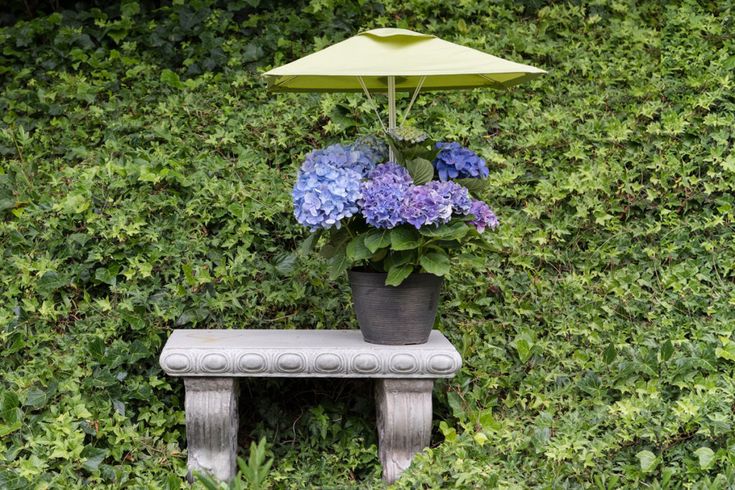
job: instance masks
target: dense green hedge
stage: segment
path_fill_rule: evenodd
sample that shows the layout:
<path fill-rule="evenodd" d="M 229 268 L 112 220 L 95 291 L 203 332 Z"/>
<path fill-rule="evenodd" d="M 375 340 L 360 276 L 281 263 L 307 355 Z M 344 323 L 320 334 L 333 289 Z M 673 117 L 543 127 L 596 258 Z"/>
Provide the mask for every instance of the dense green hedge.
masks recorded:
<path fill-rule="evenodd" d="M 127 1 L 119 8 L 60 11 L 0 28 L 0 488 L 182 488 L 186 470 L 182 383 L 162 375 L 156 357 L 172 327 L 330 328 L 354 326 L 345 280 L 330 284 L 319 259 L 289 254 L 306 234 L 292 219 L 289 194 L 297 166 L 306 151 L 377 128 L 370 106 L 358 95 L 268 95 L 258 73 L 371 27 L 393 25 L 423 31 L 550 71 L 546 77 L 508 92 L 477 91 L 423 95 L 413 109 L 413 121 L 436 136 L 468 143 L 490 162 L 492 186 L 485 198 L 499 213 L 503 225 L 490 238 L 495 254 L 456 262 L 443 296 L 441 327 L 466 360 L 458 378 L 436 386 L 434 444 L 403 477 L 398 487 L 668 487 L 724 488 L 735 485 L 735 286 L 734 23 L 730 3 L 600 1 L 541 6 L 541 2 L 360 1 L 316 0 L 305 2 L 195 0 L 162 7 Z M 277 488 L 380 486 L 369 383 L 244 382 L 241 444 L 265 437 L 276 460 L 268 481 Z"/>

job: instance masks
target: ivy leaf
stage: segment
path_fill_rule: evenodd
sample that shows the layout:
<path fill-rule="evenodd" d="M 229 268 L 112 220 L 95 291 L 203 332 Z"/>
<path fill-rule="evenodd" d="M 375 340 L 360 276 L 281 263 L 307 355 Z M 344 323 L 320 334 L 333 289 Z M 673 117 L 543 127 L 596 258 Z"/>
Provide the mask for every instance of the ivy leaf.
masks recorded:
<path fill-rule="evenodd" d="M 444 436 L 446 440 L 450 442 L 454 441 L 457 437 L 457 433 L 455 427 L 449 427 L 445 421 L 440 421 L 440 430 Z"/>
<path fill-rule="evenodd" d="M 708 447 L 701 447 L 693 453 L 698 456 L 699 464 L 701 469 L 709 469 L 712 465 L 715 459 L 715 452 Z"/>
<path fill-rule="evenodd" d="M 673 344 L 669 339 L 660 347 L 660 357 L 662 362 L 666 362 L 672 357 L 674 350 Z"/>
<path fill-rule="evenodd" d="M 525 363 L 529 360 L 533 354 L 533 350 L 535 343 L 529 332 L 525 332 L 520 334 L 513 340 L 512 344 L 515 348 L 519 357 L 520 362 Z"/>
<path fill-rule="evenodd" d="M 460 419 L 464 417 L 465 413 L 464 407 L 462 402 L 462 398 L 454 391 L 449 391 L 447 394 L 447 401 L 449 405 L 452 410 L 452 414 L 456 417 Z"/>
<path fill-rule="evenodd" d="M 616 358 L 617 354 L 615 347 L 611 342 L 604 351 L 603 354 L 603 359 L 606 364 L 611 364 L 614 360 Z"/>
<path fill-rule="evenodd" d="M 644 450 L 637 453 L 636 456 L 638 458 L 641 470 L 643 473 L 647 473 L 651 471 L 656 467 L 657 463 L 657 458 L 652 452 L 647 450 Z"/>
<path fill-rule="evenodd" d="M 406 161 L 405 165 L 414 182 L 415 185 L 422 185 L 432 180 L 434 175 L 434 168 L 431 162 L 422 158 L 416 158 Z"/>
<path fill-rule="evenodd" d="M 722 348 L 719 347 L 715 349 L 715 355 L 720 358 L 726 359 L 731 361 L 735 361 L 735 343 L 726 337 L 720 337 L 720 341 L 722 342 Z"/>
<path fill-rule="evenodd" d="M 181 82 L 178 74 L 169 69 L 164 69 L 161 73 L 160 78 L 161 82 L 162 82 L 169 86 L 173 88 L 179 89 L 183 89 L 184 87 L 183 83 Z"/>
<path fill-rule="evenodd" d="M 81 465 L 84 469 L 90 472 L 96 472 L 102 462 L 108 455 L 108 450 L 97 448 L 91 446 L 87 446 L 82 450 L 81 455 L 82 457 L 86 458 L 85 462 Z"/>
<path fill-rule="evenodd" d="M 390 233 L 391 248 L 396 251 L 409 250 L 414 249 L 419 247 L 419 234 L 415 229 L 407 227 L 400 227 L 398 228 L 394 228 Z"/>
<path fill-rule="evenodd" d="M 405 264 L 391 267 L 388 271 L 387 277 L 384 285 L 393 286 L 398 286 L 412 273 L 414 268 L 413 265 Z"/>
<path fill-rule="evenodd" d="M 449 271 L 450 265 L 449 258 L 444 252 L 433 251 L 421 256 L 419 260 L 420 265 L 429 273 L 439 276 L 445 276 Z"/>

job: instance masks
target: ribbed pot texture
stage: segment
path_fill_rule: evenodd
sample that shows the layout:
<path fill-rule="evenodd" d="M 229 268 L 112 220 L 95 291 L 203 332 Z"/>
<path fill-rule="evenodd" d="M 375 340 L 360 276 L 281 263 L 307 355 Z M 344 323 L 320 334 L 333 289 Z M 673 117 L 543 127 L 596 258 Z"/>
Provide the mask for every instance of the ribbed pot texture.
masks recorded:
<path fill-rule="evenodd" d="M 398 287 L 384 285 L 387 273 L 348 271 L 352 292 L 354 308 L 363 337 L 366 342 L 388 345 L 405 345 L 426 343 L 431 332 L 436 315 L 442 281 L 440 277 L 425 273 L 413 273 Z"/>

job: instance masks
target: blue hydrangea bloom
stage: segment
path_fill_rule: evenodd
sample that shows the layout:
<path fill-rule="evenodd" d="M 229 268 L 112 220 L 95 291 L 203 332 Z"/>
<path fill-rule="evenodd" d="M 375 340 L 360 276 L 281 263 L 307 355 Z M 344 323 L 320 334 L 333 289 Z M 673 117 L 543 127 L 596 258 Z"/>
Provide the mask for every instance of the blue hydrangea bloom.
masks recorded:
<path fill-rule="evenodd" d="M 474 215 L 474 220 L 469 223 L 473 224 L 476 227 L 477 231 L 481 233 L 488 227 L 494 229 L 499 225 L 499 221 L 497 217 L 490 207 L 485 202 L 477 200 L 473 200 L 469 211 L 467 214 Z"/>
<path fill-rule="evenodd" d="M 471 150 L 454 142 L 449 143 L 445 142 L 435 144 L 440 150 L 433 162 L 441 181 L 445 181 L 456 178 L 485 178 L 489 175 L 489 171 L 484 160 Z"/>
<path fill-rule="evenodd" d="M 407 191 L 411 188 L 412 180 L 405 168 L 395 163 L 387 163 L 378 166 L 370 173 L 367 181 L 362 184 L 361 190 L 362 198 L 359 203 L 360 209 L 367 223 L 377 228 L 390 229 L 404 222 L 401 212 Z"/>
<path fill-rule="evenodd" d="M 340 145 L 334 145 L 322 150 L 315 150 L 308 154 L 298 174 L 296 183 L 293 190 L 294 213 L 298 222 L 314 231 L 320 228 L 339 227 L 342 219 L 352 216 L 358 212 L 357 202 L 360 198 L 360 181 L 374 166 L 364 159 L 362 153 Z"/>
<path fill-rule="evenodd" d="M 307 155 L 301 169 L 302 172 L 312 172 L 318 166 L 328 166 L 343 169 L 349 169 L 357 171 L 362 177 L 366 177 L 371 170 L 375 167 L 376 161 L 372 159 L 369 155 L 350 146 L 335 144 L 324 149 L 314 150 Z"/>

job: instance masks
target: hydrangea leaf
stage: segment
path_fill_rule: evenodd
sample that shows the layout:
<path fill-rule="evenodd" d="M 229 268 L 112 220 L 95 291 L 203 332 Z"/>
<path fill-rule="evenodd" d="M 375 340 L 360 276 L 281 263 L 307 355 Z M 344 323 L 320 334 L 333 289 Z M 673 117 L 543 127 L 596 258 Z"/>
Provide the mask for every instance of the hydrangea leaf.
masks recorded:
<path fill-rule="evenodd" d="M 454 179 L 454 182 L 468 189 L 471 194 L 476 197 L 488 187 L 489 179 L 471 178 L 461 178 L 459 179 Z"/>
<path fill-rule="evenodd" d="M 322 230 L 318 230 L 312 233 L 299 245 L 298 250 L 301 253 L 308 253 L 313 251 L 315 246 L 319 239 Z"/>
<path fill-rule="evenodd" d="M 428 272 L 435 275 L 440 276 L 446 275 L 449 271 L 450 265 L 449 258 L 444 252 L 433 251 L 421 256 L 419 260 L 420 265 Z"/>
<path fill-rule="evenodd" d="M 428 160 L 421 158 L 415 158 L 406 162 L 406 167 L 413 180 L 415 185 L 421 185 L 429 182 L 433 179 L 434 173 L 434 167 Z"/>
<path fill-rule="evenodd" d="M 406 250 L 411 250 L 419 247 L 419 233 L 414 229 L 407 227 L 400 227 L 392 230 L 390 234 L 391 246 L 392 249 L 397 251 Z"/>
<path fill-rule="evenodd" d="M 377 230 L 370 233 L 364 238 L 364 242 L 365 246 L 369 249 L 371 253 L 375 253 L 378 249 L 390 246 L 391 242 L 390 237 L 390 230 Z"/>
<path fill-rule="evenodd" d="M 366 235 L 359 235 L 351 240 L 348 244 L 346 250 L 346 254 L 349 259 L 353 261 L 357 261 L 365 259 L 371 256 L 373 252 L 365 246 L 364 240 Z"/>
<path fill-rule="evenodd" d="M 410 264 L 404 264 L 402 265 L 394 266 L 389 269 L 388 272 L 385 283 L 385 285 L 392 286 L 399 286 L 413 271 L 414 267 Z"/>
<path fill-rule="evenodd" d="M 393 267 L 406 264 L 415 264 L 417 255 L 417 250 L 411 250 L 407 251 L 392 252 L 385 258 L 383 264 L 384 270 L 388 271 Z"/>
<path fill-rule="evenodd" d="M 424 236 L 446 240 L 458 240 L 464 237 L 469 232 L 469 228 L 466 223 L 460 221 L 451 224 L 441 225 L 438 227 L 426 227 L 419 229 L 419 233 Z"/>
<path fill-rule="evenodd" d="M 320 250 L 320 255 L 326 259 L 330 259 L 340 251 L 344 252 L 346 245 L 350 238 L 349 232 L 344 228 L 332 231 L 328 241 Z"/>
<path fill-rule="evenodd" d="M 339 250 L 329 259 L 328 264 L 329 276 L 330 280 L 334 280 L 338 278 L 345 273 L 351 264 L 344 250 Z"/>

